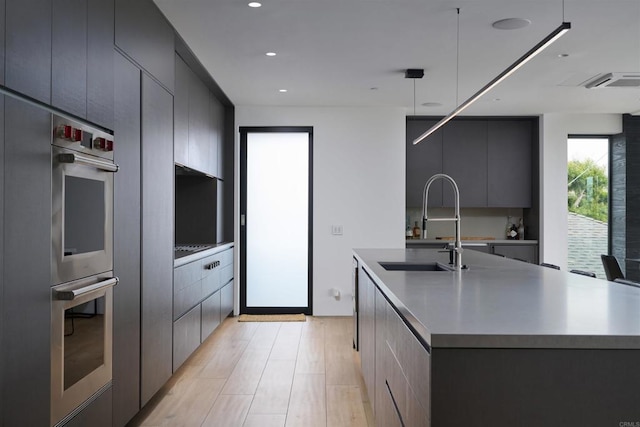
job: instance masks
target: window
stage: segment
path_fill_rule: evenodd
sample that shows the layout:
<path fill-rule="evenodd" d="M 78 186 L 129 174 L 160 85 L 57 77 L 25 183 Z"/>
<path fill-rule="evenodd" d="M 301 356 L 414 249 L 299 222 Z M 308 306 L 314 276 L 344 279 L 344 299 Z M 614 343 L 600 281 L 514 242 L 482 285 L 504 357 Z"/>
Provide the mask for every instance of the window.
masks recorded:
<path fill-rule="evenodd" d="M 600 278 L 606 278 L 599 255 L 608 253 L 609 175 L 609 137 L 590 137 L 570 136 L 568 142 L 568 268 L 594 272 Z"/>

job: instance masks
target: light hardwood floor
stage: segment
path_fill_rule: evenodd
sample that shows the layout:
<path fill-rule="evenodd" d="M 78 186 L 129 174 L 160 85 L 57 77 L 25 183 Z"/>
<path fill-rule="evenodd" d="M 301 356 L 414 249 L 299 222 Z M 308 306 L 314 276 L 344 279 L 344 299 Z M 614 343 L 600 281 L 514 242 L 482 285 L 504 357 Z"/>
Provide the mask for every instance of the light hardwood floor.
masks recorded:
<path fill-rule="evenodd" d="M 359 358 L 352 347 L 352 317 L 311 317 L 304 322 L 243 323 L 229 317 L 185 363 L 159 393 L 131 422 L 131 426 L 299 427 L 312 427 L 373 426 L 372 415 L 359 367 Z"/>

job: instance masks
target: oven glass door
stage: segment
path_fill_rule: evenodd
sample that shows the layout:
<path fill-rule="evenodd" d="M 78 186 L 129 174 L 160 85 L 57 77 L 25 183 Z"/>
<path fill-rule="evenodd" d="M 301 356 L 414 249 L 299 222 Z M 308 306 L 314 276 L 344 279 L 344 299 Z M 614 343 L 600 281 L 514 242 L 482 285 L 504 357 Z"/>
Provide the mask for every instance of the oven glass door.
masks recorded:
<path fill-rule="evenodd" d="M 109 274 L 105 274 L 52 288 L 51 365 L 51 425 L 55 425 L 74 411 L 83 403 L 111 381 L 112 377 L 112 288 L 118 281 Z"/>
<path fill-rule="evenodd" d="M 60 157 L 74 152 L 63 148 L 52 146 L 52 172 L 53 176 L 52 207 L 52 284 L 58 284 L 112 270 L 113 173 L 88 164 L 60 162 Z"/>

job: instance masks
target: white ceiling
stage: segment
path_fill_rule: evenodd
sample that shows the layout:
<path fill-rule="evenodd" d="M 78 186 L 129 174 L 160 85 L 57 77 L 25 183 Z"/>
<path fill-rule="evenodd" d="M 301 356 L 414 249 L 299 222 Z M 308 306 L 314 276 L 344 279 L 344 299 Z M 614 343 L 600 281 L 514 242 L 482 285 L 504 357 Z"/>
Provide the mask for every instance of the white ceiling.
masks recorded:
<path fill-rule="evenodd" d="M 445 115 L 456 107 L 456 87 L 459 102 L 464 101 L 561 24 L 563 17 L 563 0 L 261 0 L 262 8 L 248 8 L 248 0 L 154 0 L 233 103 L 239 105 L 340 106 L 403 106 L 413 115 L 414 81 L 403 77 L 406 68 L 425 68 L 425 78 L 416 81 L 416 114 Z M 523 115 L 556 112 L 591 113 L 628 113 L 640 111 L 640 88 L 587 89 L 577 84 L 599 74 L 609 72 L 640 72 L 640 0 L 564 0 L 564 19 L 573 25 L 569 32 L 467 110 L 466 115 Z M 533 24 L 520 30 L 495 30 L 491 25 L 494 21 L 511 17 L 528 18 Z M 457 14 L 455 9 L 460 7 L 459 75 L 456 79 Z M 440 102 L 442 107 L 422 107 L 425 102 Z M 266 57 L 268 51 L 276 51 L 277 57 Z M 557 56 L 562 53 L 569 53 L 565 59 Z"/>

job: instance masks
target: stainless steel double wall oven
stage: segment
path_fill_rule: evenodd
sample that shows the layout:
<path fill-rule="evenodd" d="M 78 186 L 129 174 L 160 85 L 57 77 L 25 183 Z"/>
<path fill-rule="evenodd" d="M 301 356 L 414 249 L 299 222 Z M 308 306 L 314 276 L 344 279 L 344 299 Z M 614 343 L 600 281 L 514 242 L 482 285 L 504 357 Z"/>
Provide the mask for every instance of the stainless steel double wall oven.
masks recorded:
<path fill-rule="evenodd" d="M 52 215 L 51 282 L 52 286 L 51 361 L 51 425 L 62 425 L 109 386 L 112 379 L 112 288 L 119 280 L 113 276 L 113 202 L 114 174 L 119 168 L 114 162 L 114 143 L 112 134 L 54 114 L 52 134 Z"/>

